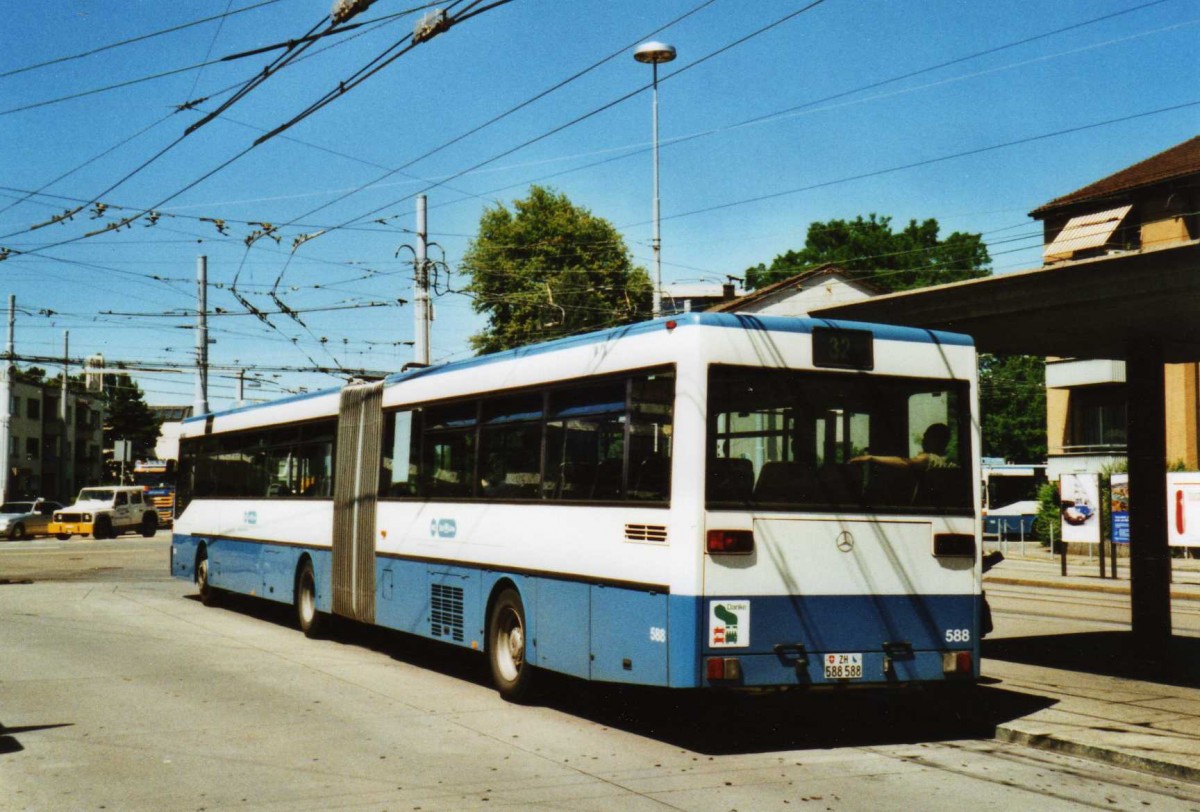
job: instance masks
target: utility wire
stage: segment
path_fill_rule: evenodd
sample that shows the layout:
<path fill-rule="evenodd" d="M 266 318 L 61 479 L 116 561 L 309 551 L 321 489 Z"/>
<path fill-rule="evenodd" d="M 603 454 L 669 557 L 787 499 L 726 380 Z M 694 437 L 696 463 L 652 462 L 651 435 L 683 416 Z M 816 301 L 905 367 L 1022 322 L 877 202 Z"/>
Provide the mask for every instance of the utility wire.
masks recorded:
<path fill-rule="evenodd" d="M 223 20 L 228 17 L 280 2 L 282 0 L 262 0 L 262 2 L 232 10 L 227 9 L 225 13 L 204 18 L 109 44 L 76 54 L 60 57 L 42 62 L 6 71 L 0 73 L 0 79 L 15 75 L 68 61 L 80 59 L 99 53 L 134 43 L 139 42 L 217 20 Z"/>
<path fill-rule="evenodd" d="M 1152 116 L 1187 109 L 1200 105 L 1200 99 L 1179 104 L 1040 134 L 942 156 L 863 173 L 823 182 L 711 206 L 666 216 L 661 220 L 671 220 L 792 195 L 848 182 L 870 178 L 1007 148 Z"/>
<path fill-rule="evenodd" d="M 450 176 L 441 182 L 452 181 L 467 174 L 576 125 L 598 114 L 614 107 L 650 88 L 653 83 L 647 83 L 580 116 Z M 822 4 L 826 0 L 815 0 L 807 5 L 776 20 L 726 45 L 659 79 L 660 83 L 681 74 L 714 58 Z M 353 225 L 371 217 L 381 211 L 413 197 L 418 193 L 413 193 L 378 207 L 365 214 L 344 223 L 343 225 Z M 440 183 L 427 188 L 423 192 L 436 188 Z"/>

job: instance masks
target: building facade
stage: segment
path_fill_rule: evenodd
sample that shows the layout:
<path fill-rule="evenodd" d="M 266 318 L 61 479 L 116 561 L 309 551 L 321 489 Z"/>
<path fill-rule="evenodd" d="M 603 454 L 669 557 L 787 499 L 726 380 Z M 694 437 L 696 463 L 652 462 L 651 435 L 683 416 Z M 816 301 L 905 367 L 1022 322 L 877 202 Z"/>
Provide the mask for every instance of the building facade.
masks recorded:
<path fill-rule="evenodd" d="M 1195 245 L 1200 236 L 1200 137 L 1196 137 L 1039 207 L 1030 214 L 1044 224 L 1043 261 L 1046 268 L 1085 259 L 1118 259 L 1136 253 L 1150 254 Z M 1124 361 L 1050 358 L 1046 366 L 1048 463 L 1048 477 L 1053 480 L 1063 473 L 1097 472 L 1126 457 L 1126 403 L 1133 394 L 1127 390 Z M 1192 470 L 1200 470 L 1200 371 L 1195 363 L 1167 365 L 1165 371 L 1168 462 Z"/>
<path fill-rule="evenodd" d="M 103 408 L 98 398 L 69 390 L 67 396 L 65 421 L 62 412 L 62 390 L 57 386 L 17 380 L 11 383 L 8 480 L 5 492 L 8 499 L 44 497 L 64 500 L 74 495 L 80 488 L 101 482 L 103 471 Z"/>

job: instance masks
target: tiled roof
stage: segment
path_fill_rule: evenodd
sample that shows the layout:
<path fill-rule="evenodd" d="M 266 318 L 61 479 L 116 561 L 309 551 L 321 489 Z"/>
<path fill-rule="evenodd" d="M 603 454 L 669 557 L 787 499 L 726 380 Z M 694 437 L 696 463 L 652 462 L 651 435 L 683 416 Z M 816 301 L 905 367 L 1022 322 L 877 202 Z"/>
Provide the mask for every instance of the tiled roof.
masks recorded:
<path fill-rule="evenodd" d="M 738 298 L 727 300 L 708 308 L 705 312 L 734 312 L 747 305 L 770 297 L 776 293 L 799 285 L 815 277 L 828 275 L 841 277 L 849 283 L 858 286 L 874 296 L 885 291 L 881 288 L 867 281 L 849 276 L 843 268 L 835 263 L 827 263 L 815 267 L 796 275 L 762 287 Z"/>
<path fill-rule="evenodd" d="M 1042 219 L 1050 212 L 1073 204 L 1102 199 L 1135 189 L 1194 174 L 1200 174 L 1200 135 L 1064 196 L 1055 199 L 1030 212 L 1031 217 Z"/>

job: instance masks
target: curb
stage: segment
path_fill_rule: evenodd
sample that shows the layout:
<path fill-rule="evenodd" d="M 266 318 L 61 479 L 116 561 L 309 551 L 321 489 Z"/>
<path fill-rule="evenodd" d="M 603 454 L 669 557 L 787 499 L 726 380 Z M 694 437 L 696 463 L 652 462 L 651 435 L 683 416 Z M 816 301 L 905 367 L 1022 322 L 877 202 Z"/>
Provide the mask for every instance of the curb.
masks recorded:
<path fill-rule="evenodd" d="M 1003 585 L 1044 587 L 1072 591 L 1087 591 L 1104 593 L 1130 595 L 1130 589 L 1128 585 L 1124 586 L 1067 582 L 1059 582 L 1034 578 L 1023 578 L 1000 576 L 989 576 L 984 579 L 984 586 L 991 584 Z M 1200 593 L 1189 591 L 1171 590 L 1170 595 L 1172 599 L 1200 601 Z"/>
<path fill-rule="evenodd" d="M 1200 782 L 1200 768 L 1098 746 L 1085 744 L 1045 734 L 1035 734 L 1015 729 L 1005 725 L 998 725 L 994 738 L 998 741 L 1084 758 L 1117 766 L 1190 782 Z"/>

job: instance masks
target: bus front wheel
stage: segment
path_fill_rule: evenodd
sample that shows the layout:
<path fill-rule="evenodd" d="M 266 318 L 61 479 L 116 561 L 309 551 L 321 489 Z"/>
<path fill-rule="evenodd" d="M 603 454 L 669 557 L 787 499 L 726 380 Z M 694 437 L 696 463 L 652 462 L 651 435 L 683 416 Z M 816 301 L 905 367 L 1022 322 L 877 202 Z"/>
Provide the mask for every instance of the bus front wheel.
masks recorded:
<path fill-rule="evenodd" d="M 296 578 L 295 599 L 295 609 L 298 627 L 307 637 L 312 638 L 318 637 L 322 633 L 324 625 L 323 615 L 317 610 L 315 578 L 311 561 L 306 559 L 301 565 Z"/>
<path fill-rule="evenodd" d="M 500 695 L 508 701 L 521 702 L 530 696 L 534 675 L 534 667 L 527 661 L 527 628 L 524 607 L 519 594 L 514 589 L 505 589 L 496 599 L 491 610 L 489 622 L 488 653 L 493 681 Z"/>

